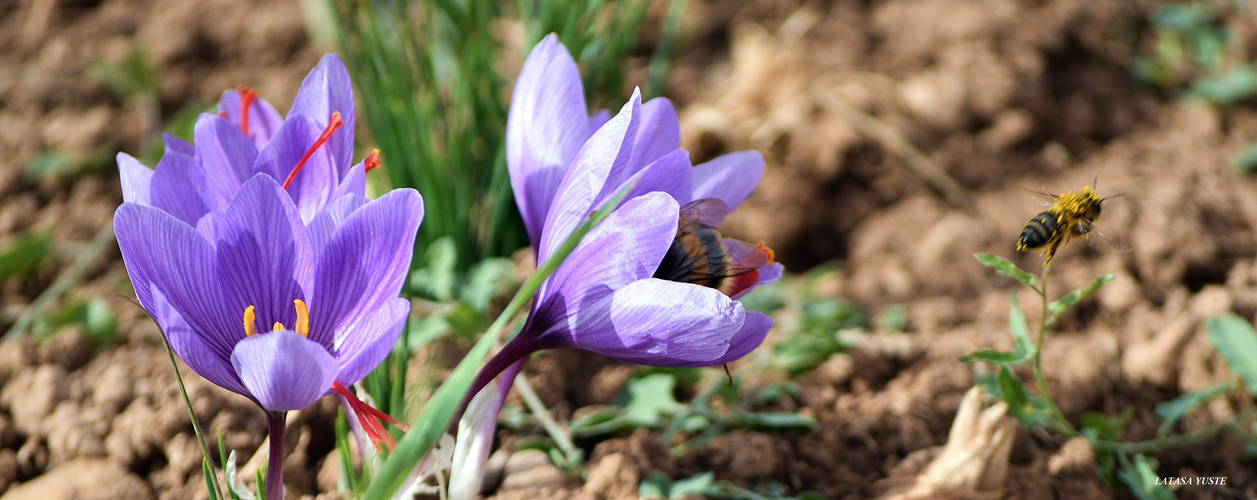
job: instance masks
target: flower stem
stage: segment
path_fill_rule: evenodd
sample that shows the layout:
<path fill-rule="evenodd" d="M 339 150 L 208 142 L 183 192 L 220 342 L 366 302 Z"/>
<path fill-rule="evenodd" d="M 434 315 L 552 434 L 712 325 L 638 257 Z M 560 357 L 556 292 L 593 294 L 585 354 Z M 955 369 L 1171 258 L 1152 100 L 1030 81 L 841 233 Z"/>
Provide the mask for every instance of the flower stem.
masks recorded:
<path fill-rule="evenodd" d="M 1045 336 L 1049 321 L 1049 312 L 1046 282 L 1050 268 L 1045 266 L 1038 280 L 1038 286 L 1035 290 L 1041 296 L 1041 315 L 1038 335 L 1035 352 L 1031 362 L 1039 394 L 1050 411 L 1052 426 L 1062 433 L 1071 438 L 1077 436 L 1078 432 L 1068 421 L 1054 401 L 1048 388 L 1046 378 L 1041 367 L 1041 358 Z"/>
<path fill-rule="evenodd" d="M 1215 424 L 1195 431 L 1136 442 L 1120 442 L 1097 440 L 1089 440 L 1092 447 L 1095 451 L 1113 452 L 1125 454 L 1140 453 L 1150 453 L 1199 443 L 1215 437 L 1230 429 L 1237 427 L 1239 423 L 1252 417 L 1257 414 L 1257 409 L 1250 409 L 1225 422 Z"/>
<path fill-rule="evenodd" d="M 286 420 L 285 416 L 286 412 L 267 412 L 268 435 L 270 444 L 269 449 L 269 458 L 267 467 L 266 486 L 266 500 L 283 500 L 285 492 L 283 481 L 284 455 L 284 435 Z"/>
<path fill-rule="evenodd" d="M 514 386 L 524 400 L 530 410 L 563 453 L 569 458 L 579 451 L 571 440 L 569 433 L 554 420 L 544 404 L 527 381 L 526 377 L 517 377 L 514 381 Z"/>

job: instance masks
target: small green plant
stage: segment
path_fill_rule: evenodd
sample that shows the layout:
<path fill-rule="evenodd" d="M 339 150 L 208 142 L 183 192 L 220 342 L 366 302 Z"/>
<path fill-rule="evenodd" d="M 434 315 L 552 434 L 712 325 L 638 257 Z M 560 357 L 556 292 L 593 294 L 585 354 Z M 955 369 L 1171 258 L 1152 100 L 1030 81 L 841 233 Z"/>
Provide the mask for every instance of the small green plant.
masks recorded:
<path fill-rule="evenodd" d="M 710 472 L 698 474 L 689 478 L 673 481 L 659 471 L 655 471 L 643 480 L 639 488 L 639 497 L 643 499 L 666 500 L 679 500 L 696 496 L 714 499 L 744 500 L 817 500 L 825 497 L 816 493 L 806 492 L 796 496 L 786 496 L 784 488 L 780 483 L 770 480 L 762 482 L 751 489 L 741 488 L 725 481 L 716 480 L 714 474 Z"/>
<path fill-rule="evenodd" d="M 1257 95 L 1257 69 L 1252 62 L 1243 59 L 1244 52 L 1240 42 L 1222 23 L 1226 13 L 1224 3 L 1198 1 L 1185 3 L 1164 3 L 1151 16 L 1151 38 L 1142 54 L 1132 59 L 1131 68 L 1133 79 L 1142 84 L 1182 92 L 1184 96 L 1198 97 L 1225 106 Z"/>
<path fill-rule="evenodd" d="M 1000 398 L 1009 405 L 1009 413 L 1030 429 L 1050 429 L 1068 438 L 1084 437 L 1094 451 L 1099 475 L 1114 487 L 1118 480 L 1140 499 L 1173 498 L 1173 494 L 1164 484 L 1157 481 L 1157 462 L 1144 454 L 1205 442 L 1227 432 L 1233 432 L 1252 444 L 1255 436 L 1243 427 L 1257 416 L 1257 409 L 1244 411 L 1227 421 L 1194 431 L 1176 434 L 1170 433 L 1183 417 L 1214 398 L 1236 393 L 1244 384 L 1252 395 L 1257 395 L 1257 333 L 1247 321 L 1229 313 L 1210 319 L 1207 326 L 1210 342 L 1244 383 L 1228 382 L 1185 394 L 1157 406 L 1154 411 L 1162 422 L 1155 438 L 1139 441 L 1121 441 L 1121 437 L 1135 413 L 1128 411 L 1116 416 L 1090 412 L 1083 417 L 1081 429 L 1074 427 L 1057 406 L 1048 387 L 1041 365 L 1041 353 L 1047 330 L 1064 314 L 1114 279 L 1114 275 L 1104 275 L 1054 301 L 1050 301 L 1046 288 L 1049 266 L 1039 276 L 1023 270 L 1004 258 L 988 254 L 977 254 L 976 258 L 983 264 L 1026 285 L 1041 298 L 1042 316 L 1037 328 L 1037 338 L 1032 339 L 1026 318 L 1019 305 L 1016 290 L 1011 294 L 1010 329 L 1015 347 L 1012 351 L 981 350 L 961 358 L 968 363 L 987 362 L 999 368 L 994 375 L 979 377 L 978 383 L 988 392 Z M 1036 392 L 1029 391 L 1012 369 L 1027 366 L 1033 374 Z"/>
<path fill-rule="evenodd" d="M 731 430 L 744 429 L 767 432 L 810 431 L 816 421 L 793 412 L 757 412 L 750 409 L 756 404 L 788 395 L 790 384 L 772 386 L 753 392 L 744 387 L 736 377 L 731 384 L 724 378 L 719 378 L 702 390 L 689 403 L 681 403 L 673 396 L 680 380 L 692 374 L 693 370 L 666 370 L 654 369 L 645 371 L 644 376 L 630 380 L 624 393 L 613 408 L 588 414 L 570 423 L 572 436 L 579 438 L 626 433 L 638 428 L 648 428 L 663 431 L 664 442 L 672 446 L 671 453 L 676 456 L 682 456 Z M 687 440 L 677 440 L 678 434 L 686 434 Z"/>

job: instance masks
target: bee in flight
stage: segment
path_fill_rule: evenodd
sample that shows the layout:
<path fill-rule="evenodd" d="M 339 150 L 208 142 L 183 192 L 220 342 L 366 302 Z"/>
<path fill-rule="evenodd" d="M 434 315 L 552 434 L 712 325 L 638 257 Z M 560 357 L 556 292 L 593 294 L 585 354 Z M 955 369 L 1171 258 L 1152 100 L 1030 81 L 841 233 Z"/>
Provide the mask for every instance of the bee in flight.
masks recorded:
<path fill-rule="evenodd" d="M 1092 186 L 1084 186 L 1083 190 L 1067 192 L 1058 196 L 1044 193 L 1053 203 L 1027 222 L 1021 233 L 1016 249 L 1023 252 L 1028 250 L 1042 247 L 1041 255 L 1045 257 L 1044 268 L 1050 264 L 1058 248 L 1067 244 L 1071 239 L 1087 237 L 1101 214 L 1101 206 L 1104 201 L 1121 196 L 1125 193 L 1119 193 L 1100 198 Z"/>

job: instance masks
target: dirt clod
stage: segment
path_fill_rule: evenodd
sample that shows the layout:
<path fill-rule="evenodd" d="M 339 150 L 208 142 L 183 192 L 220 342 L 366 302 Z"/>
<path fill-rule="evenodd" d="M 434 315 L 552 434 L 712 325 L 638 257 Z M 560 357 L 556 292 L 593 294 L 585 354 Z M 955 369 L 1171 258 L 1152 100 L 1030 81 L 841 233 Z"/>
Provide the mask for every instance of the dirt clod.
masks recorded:
<path fill-rule="evenodd" d="M 143 500 L 153 498 L 153 493 L 141 479 L 112 461 L 98 458 L 80 458 L 67 462 L 28 482 L 13 486 L 1 498 L 5 500 L 102 500 L 127 499 Z"/>

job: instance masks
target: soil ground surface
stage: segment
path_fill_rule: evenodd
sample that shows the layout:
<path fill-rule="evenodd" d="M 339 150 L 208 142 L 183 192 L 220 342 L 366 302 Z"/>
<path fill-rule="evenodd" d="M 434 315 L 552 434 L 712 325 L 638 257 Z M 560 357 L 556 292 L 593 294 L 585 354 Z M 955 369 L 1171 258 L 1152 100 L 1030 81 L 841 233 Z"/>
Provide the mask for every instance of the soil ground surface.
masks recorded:
<path fill-rule="evenodd" d="M 696 163 L 728 151 L 759 149 L 768 168 L 756 194 L 721 228 L 736 238 L 766 241 L 791 271 L 829 270 L 788 276 L 782 288 L 849 300 L 875 320 L 860 333 L 845 332 L 853 347 L 794 379 L 798 393 L 751 406 L 752 411 L 793 411 L 817 421 L 812 431 L 734 430 L 681 454 L 671 454 L 661 432 L 645 430 L 576 443 L 586 451 L 587 475 L 571 478 L 535 455 L 516 453 L 487 492 L 498 498 L 636 498 L 640 482 L 655 470 L 677 480 L 711 470 L 717 479 L 748 488 L 774 480 L 789 495 L 811 490 L 829 498 L 870 498 L 901 491 L 939 451 L 978 372 L 958 358 L 980 348 L 1009 349 L 1009 293 L 1020 285 L 981 266 L 971 255 L 982 252 L 1008 257 L 1025 269 L 1040 270 L 1041 257 L 1014 251 L 1022 226 L 1042 208 L 1033 191 L 1069 192 L 1098 180 L 1100 194 L 1126 193 L 1104 204 L 1102 249 L 1075 242 L 1057 253 L 1048 287 L 1054 297 L 1109 272 L 1117 278 L 1055 325 L 1042 353 L 1047 382 L 1063 413 L 1077 427 L 1087 412 L 1134 415 L 1121 439 L 1138 440 L 1156 436 L 1156 404 L 1234 377 L 1208 342 L 1203 321 L 1228 310 L 1251 320 L 1257 311 L 1257 180 L 1234 173 L 1229 159 L 1257 137 L 1257 113 L 1250 102 L 1223 107 L 1177 98 L 1172 92 L 1141 87 L 1131 78 L 1131 59 L 1152 44 L 1149 20 L 1158 2 L 1063 0 L 833 0 L 690 1 L 679 56 L 665 92 L 680 108 L 685 143 Z M 0 248 L 31 232 L 51 232 L 53 250 L 36 273 L 0 279 L 0 326 L 8 328 L 109 223 L 122 195 L 110 158 L 116 150 L 138 155 L 175 114 L 197 100 L 211 104 L 223 90 L 247 83 L 284 112 L 304 75 L 327 49 L 310 41 L 297 0 L 257 3 L 244 0 L 20 0 L 0 3 Z M 111 242 L 59 303 L 100 297 L 118 314 L 118 336 L 100 348 L 81 327 L 65 328 L 37 341 L 25 336 L 0 342 L 0 491 L 3 499 L 205 498 L 199 452 L 156 326 L 132 302 L 122 260 Z M 945 493 L 954 498 L 1126 498 L 1131 493 L 1105 485 L 1085 444 L 1015 425 L 1003 481 L 994 491 Z M 524 373 L 560 422 L 615 401 L 633 369 L 578 352 L 536 355 Z M 1237 437 L 1223 436 L 1197 445 L 1154 453 L 1161 476 L 1222 476 L 1226 485 L 1180 487 L 1180 498 L 1243 498 L 1257 495 L 1257 462 Z M 286 481 L 290 494 L 337 498 L 332 398 L 325 399 L 290 422 Z M 211 384 L 181 367 L 200 420 L 248 462 L 266 434 L 262 414 L 250 403 Z M 146 49 L 160 72 L 156 103 L 122 99 L 87 74 L 98 60 L 120 61 L 136 46 Z M 1214 399 L 1174 428 L 1184 432 L 1205 428 L 1253 407 L 1250 397 Z M 48 150 L 104 166 L 73 175 L 27 176 L 27 167 Z M 767 387 L 788 377 L 762 367 L 766 348 L 730 367 L 745 387 Z M 1240 11 L 1220 19 L 1242 51 L 1257 53 L 1254 13 Z M 785 308 L 765 346 L 780 342 L 796 319 Z M 500 431 L 506 448 L 539 431 L 529 427 Z M 1023 289 L 1020 299 L 1032 325 L 1040 318 L 1033 294 Z M 453 356 L 430 351 L 424 355 L 436 371 L 451 368 Z M 879 322 L 888 311 L 906 313 L 895 329 Z"/>

